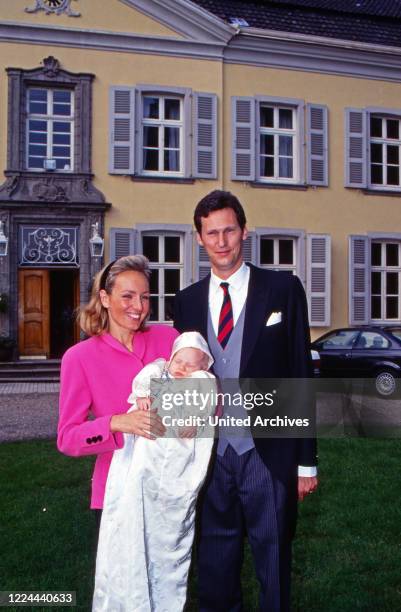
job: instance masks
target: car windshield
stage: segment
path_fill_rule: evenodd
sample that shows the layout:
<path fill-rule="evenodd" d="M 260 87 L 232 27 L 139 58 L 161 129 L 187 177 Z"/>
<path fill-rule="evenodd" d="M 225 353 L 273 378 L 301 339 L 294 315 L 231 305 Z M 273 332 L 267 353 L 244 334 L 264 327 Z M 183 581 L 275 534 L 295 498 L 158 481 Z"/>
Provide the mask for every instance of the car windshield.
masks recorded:
<path fill-rule="evenodd" d="M 322 349 L 331 349 L 342 348 L 346 347 L 351 348 L 359 332 L 358 330 L 341 330 L 336 332 L 325 338 L 318 343 L 318 347 Z"/>

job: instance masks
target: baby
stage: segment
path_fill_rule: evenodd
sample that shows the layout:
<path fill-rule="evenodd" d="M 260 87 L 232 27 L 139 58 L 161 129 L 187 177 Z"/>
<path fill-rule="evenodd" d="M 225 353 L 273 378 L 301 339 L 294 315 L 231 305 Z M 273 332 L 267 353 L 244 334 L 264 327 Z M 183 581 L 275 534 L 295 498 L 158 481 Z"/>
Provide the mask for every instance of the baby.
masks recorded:
<path fill-rule="evenodd" d="M 194 532 L 195 506 L 198 493 L 205 478 L 213 443 L 213 429 L 206 427 L 201 436 L 199 428 L 192 425 L 171 430 L 163 437 L 151 441 L 143 437 L 126 434 L 124 447 L 114 452 L 108 477 L 99 538 L 93 608 L 95 612 L 117 610 L 130 612 L 134 610 L 182 612 L 186 598 L 187 582 Z M 131 394 L 128 399 L 133 409 L 145 410 L 156 409 L 163 404 L 163 394 L 182 390 L 183 381 L 176 387 L 178 379 L 192 379 L 187 385 L 192 391 L 196 389 L 216 395 L 215 377 L 207 371 L 214 362 L 206 341 L 198 332 L 185 332 L 175 340 L 169 360 L 157 359 L 143 368 L 133 381 Z M 209 404 L 199 415 L 205 422 L 215 409 L 215 404 Z M 184 417 L 188 407 L 182 406 L 178 415 Z"/>
<path fill-rule="evenodd" d="M 144 367 L 134 380 L 132 391 L 127 401 L 133 405 L 132 409 L 150 410 L 155 397 L 151 395 L 151 380 L 160 379 L 201 378 L 215 378 L 208 371 L 214 361 L 207 344 L 203 337 L 197 332 L 185 332 L 175 340 L 169 361 L 158 359 Z M 182 438 L 195 436 L 197 431 L 196 426 L 179 427 L 178 435 Z"/>

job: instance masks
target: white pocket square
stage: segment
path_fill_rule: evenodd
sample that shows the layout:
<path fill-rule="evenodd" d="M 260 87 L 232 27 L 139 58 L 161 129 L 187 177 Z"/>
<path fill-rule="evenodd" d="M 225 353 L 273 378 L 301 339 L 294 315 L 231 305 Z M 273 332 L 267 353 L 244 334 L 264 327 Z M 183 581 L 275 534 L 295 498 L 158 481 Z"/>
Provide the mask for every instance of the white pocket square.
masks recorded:
<path fill-rule="evenodd" d="M 271 326 L 281 322 L 282 320 L 282 313 L 280 312 L 272 312 L 266 322 L 266 326 Z"/>

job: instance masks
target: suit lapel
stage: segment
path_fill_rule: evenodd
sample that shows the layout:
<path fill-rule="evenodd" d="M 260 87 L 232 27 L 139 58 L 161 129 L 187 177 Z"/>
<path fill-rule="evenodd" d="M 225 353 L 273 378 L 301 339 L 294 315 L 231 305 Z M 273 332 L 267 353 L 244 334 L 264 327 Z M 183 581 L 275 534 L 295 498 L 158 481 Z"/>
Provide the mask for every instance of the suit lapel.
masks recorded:
<path fill-rule="evenodd" d="M 263 327 L 266 322 L 266 313 L 269 312 L 269 308 L 272 298 L 272 283 L 266 284 L 266 275 L 254 266 L 250 265 L 250 275 L 246 305 L 241 358 L 240 375 L 244 370 L 251 355 Z"/>
<path fill-rule="evenodd" d="M 193 328 L 197 330 L 207 339 L 208 306 L 208 305 L 210 275 L 210 274 L 197 284 L 197 291 L 194 297 L 194 301 L 191 306 L 193 309 L 193 316 L 190 318 L 193 319 Z"/>

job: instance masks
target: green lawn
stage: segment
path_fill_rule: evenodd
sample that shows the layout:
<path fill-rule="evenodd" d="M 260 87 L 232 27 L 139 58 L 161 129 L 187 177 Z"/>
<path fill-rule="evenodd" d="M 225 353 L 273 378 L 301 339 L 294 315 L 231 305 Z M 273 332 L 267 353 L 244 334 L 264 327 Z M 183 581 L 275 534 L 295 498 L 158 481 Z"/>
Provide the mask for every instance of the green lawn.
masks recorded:
<path fill-rule="evenodd" d="M 321 486 L 318 493 L 308 498 L 301 506 L 297 537 L 294 548 L 294 612 L 401 611 L 401 440 L 338 439 L 320 441 L 319 448 Z M 56 450 L 53 442 L 4 443 L 0 447 L 0 547 L 0 590 L 76 590 L 78 610 L 90 610 L 95 552 L 95 521 L 87 509 L 93 458 L 74 459 L 62 456 Z M 247 611 L 257 610 L 257 587 L 247 549 L 243 578 Z M 192 580 L 190 611 L 197 609 L 194 597 L 196 583 Z"/>

